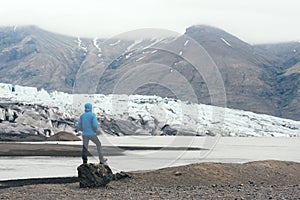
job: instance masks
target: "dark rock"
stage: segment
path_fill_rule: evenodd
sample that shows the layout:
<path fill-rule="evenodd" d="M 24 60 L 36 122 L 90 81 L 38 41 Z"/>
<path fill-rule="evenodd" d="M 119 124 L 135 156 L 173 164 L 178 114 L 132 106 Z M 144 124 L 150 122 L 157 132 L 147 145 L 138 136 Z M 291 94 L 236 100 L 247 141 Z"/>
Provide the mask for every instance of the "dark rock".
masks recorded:
<path fill-rule="evenodd" d="M 64 132 L 66 131 L 61 131 L 59 132 L 54 135 L 49 137 L 47 140 L 52 141 L 81 141 L 81 139 L 73 134 L 74 133 Z"/>
<path fill-rule="evenodd" d="M 250 180 L 247 182 L 251 185 L 254 185 L 254 182 Z"/>
<path fill-rule="evenodd" d="M 113 179 L 114 180 L 118 180 L 126 178 L 131 178 L 131 176 L 125 172 L 121 171 L 121 172 L 114 174 Z"/>
<path fill-rule="evenodd" d="M 112 171 L 108 165 L 88 163 L 89 164 L 83 164 L 81 165 L 77 168 L 78 172 L 78 176 L 81 188 L 92 187 L 102 187 L 108 184 L 110 181 L 114 179 L 114 175 L 113 175 Z"/>
<path fill-rule="evenodd" d="M 115 181 L 120 180 L 126 178 L 131 178 L 131 176 L 127 173 L 123 171 L 113 174 L 112 171 L 108 165 L 88 163 L 89 164 L 83 164 L 81 165 L 77 168 L 78 172 L 78 177 L 80 185 L 81 188 L 92 187 L 101 187 L 105 186 L 111 181 Z"/>
<path fill-rule="evenodd" d="M 111 119 L 109 119 L 105 117 L 101 119 L 100 122 L 102 125 L 102 127 L 103 131 L 107 133 L 112 135 L 116 135 L 118 136 L 123 135 L 123 133 L 116 121 L 117 120 Z"/>
<path fill-rule="evenodd" d="M 126 135 L 154 135 L 158 129 L 155 119 L 154 120 L 153 124 L 151 124 L 151 122 L 144 120 L 140 115 L 138 120 L 132 117 L 129 117 L 125 119 L 118 119 L 108 118 L 104 116 L 104 117 L 99 120 L 102 128 L 103 132 L 107 133 L 111 135 L 115 135 L 119 136 Z"/>
<path fill-rule="evenodd" d="M 167 124 L 165 125 L 161 128 L 161 131 L 166 135 L 176 135 L 177 134 L 177 130 L 170 127 L 171 126 Z"/>
<path fill-rule="evenodd" d="M 181 176 L 183 174 L 181 172 L 177 171 L 173 174 L 176 176 Z"/>

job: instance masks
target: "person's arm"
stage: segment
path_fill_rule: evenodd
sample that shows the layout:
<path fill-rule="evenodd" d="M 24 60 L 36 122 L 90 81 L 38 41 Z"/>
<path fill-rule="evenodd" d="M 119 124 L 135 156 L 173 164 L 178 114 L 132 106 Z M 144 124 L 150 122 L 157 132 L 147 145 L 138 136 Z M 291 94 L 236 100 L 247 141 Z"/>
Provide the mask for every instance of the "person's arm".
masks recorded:
<path fill-rule="evenodd" d="M 98 123 L 95 113 L 93 116 L 92 126 L 94 131 L 97 132 L 98 130 Z"/>
<path fill-rule="evenodd" d="M 81 118 L 80 116 L 77 126 L 78 130 L 82 131 L 82 123 Z"/>

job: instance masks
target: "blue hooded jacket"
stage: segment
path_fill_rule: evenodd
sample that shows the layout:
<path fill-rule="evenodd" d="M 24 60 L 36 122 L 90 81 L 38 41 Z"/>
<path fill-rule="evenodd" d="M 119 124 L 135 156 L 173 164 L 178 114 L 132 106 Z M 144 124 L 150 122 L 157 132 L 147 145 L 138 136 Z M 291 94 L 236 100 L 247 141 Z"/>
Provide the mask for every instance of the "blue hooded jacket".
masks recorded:
<path fill-rule="evenodd" d="M 98 122 L 95 114 L 93 113 L 92 112 L 92 104 L 90 103 L 86 103 L 85 106 L 85 113 L 83 113 L 80 117 L 77 125 L 78 129 L 82 131 L 82 136 L 91 136 L 96 135 L 96 133 L 98 129 Z"/>

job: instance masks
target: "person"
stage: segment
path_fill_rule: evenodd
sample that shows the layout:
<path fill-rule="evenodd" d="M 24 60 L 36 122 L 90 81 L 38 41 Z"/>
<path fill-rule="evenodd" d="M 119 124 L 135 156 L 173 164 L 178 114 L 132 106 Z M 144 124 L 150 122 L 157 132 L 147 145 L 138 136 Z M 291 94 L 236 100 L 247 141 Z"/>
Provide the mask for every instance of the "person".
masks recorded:
<path fill-rule="evenodd" d="M 83 163 L 87 163 L 88 159 L 87 157 L 88 155 L 88 147 L 90 139 L 93 143 L 95 143 L 97 147 L 100 164 L 107 164 L 107 158 L 104 157 L 102 148 L 101 143 L 96 134 L 98 130 L 98 122 L 96 116 L 92 111 L 92 104 L 90 103 L 86 103 L 85 106 L 85 111 L 80 117 L 77 126 L 78 130 L 82 131 L 83 144 L 82 153 L 82 157 Z"/>

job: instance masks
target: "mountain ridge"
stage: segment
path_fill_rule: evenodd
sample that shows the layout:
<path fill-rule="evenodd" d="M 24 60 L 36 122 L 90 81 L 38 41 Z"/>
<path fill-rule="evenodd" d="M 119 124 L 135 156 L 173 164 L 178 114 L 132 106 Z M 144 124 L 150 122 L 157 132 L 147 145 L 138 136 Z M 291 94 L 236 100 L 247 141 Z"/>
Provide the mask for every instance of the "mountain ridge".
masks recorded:
<path fill-rule="evenodd" d="M 226 98 L 226 103 L 228 107 L 299 120 L 300 116 L 296 111 L 300 106 L 299 98 L 300 94 L 298 90 L 300 82 L 298 47 L 297 43 L 285 44 L 285 51 L 280 51 L 283 44 L 265 45 L 251 45 L 220 29 L 208 26 L 196 25 L 187 28 L 184 34 L 172 39 L 156 38 L 141 40 L 124 40 L 116 38 L 104 39 L 71 37 L 45 31 L 35 26 L 16 27 L 15 31 L 12 27 L 0 27 L 0 82 L 43 88 L 49 91 L 57 90 L 70 93 L 100 93 L 107 94 L 117 92 L 119 88 L 133 88 L 132 92 L 136 94 L 157 95 L 164 97 L 181 98 L 207 104 L 212 104 L 212 98 L 204 75 L 187 61 L 185 57 L 192 56 L 192 51 L 181 52 L 181 48 L 188 48 L 192 41 L 188 42 L 188 38 L 203 47 L 215 63 L 220 73 L 224 86 Z M 191 98 L 191 92 L 187 91 L 185 86 L 176 82 L 175 77 L 182 77 L 191 89 L 195 98 Z M 177 55 L 158 48 L 164 45 L 168 45 L 178 49 Z M 161 78 L 156 81 L 138 85 L 138 78 L 150 81 L 149 76 Z M 148 66 L 147 70 L 148 76 L 137 70 L 142 66 Z M 289 52 L 289 48 L 294 48 L 296 52 Z M 175 72 L 180 76 L 175 76 L 170 72 Z M 117 84 L 124 83 L 123 87 Z"/>

